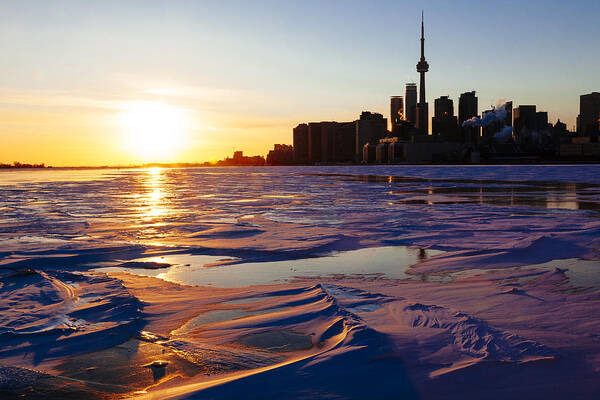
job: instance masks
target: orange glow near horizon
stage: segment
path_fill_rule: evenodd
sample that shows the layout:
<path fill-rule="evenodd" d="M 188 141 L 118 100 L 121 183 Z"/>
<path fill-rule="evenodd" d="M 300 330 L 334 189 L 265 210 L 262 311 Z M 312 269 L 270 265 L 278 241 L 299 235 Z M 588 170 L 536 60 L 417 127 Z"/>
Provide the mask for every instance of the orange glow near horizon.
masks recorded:
<path fill-rule="evenodd" d="M 128 152 L 138 159 L 145 162 L 175 161 L 186 142 L 187 116 L 182 109 L 160 102 L 138 101 L 130 104 L 119 117 L 119 123 L 123 130 L 125 145 Z"/>

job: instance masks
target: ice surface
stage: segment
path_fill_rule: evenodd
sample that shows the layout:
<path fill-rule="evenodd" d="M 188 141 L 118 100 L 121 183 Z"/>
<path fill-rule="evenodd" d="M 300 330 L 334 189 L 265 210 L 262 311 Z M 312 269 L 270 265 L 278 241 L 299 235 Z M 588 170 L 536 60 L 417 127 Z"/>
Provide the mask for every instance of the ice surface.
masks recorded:
<path fill-rule="evenodd" d="M 327 397 L 350 398 L 465 398 L 464 382 L 476 398 L 572 396 L 584 398 L 599 389 L 600 354 L 599 282 L 600 272 L 600 165 L 521 166 L 374 166 L 102 170 L 0 171 L 0 364 L 22 368 L 0 373 L 12 385 L 19 379 L 44 379 L 24 367 L 77 377 L 77 390 L 90 385 L 94 372 L 111 368 L 87 364 L 106 356 L 118 371 L 130 369 L 136 373 L 116 388 L 113 374 L 97 374 L 93 385 L 156 398 L 179 396 L 229 398 L 270 390 L 268 397 L 306 398 Z M 157 360 L 169 360 L 159 377 L 141 367 Z"/>
<path fill-rule="evenodd" d="M 363 247 L 353 237 L 362 242 L 393 243 L 398 242 L 451 249 L 493 248 L 504 243 L 511 243 L 536 235 L 578 241 L 598 235 L 598 221 L 589 217 L 597 212 L 600 199 L 598 166 L 516 166 L 350 167 L 320 167 L 133 170 L 102 171 L 88 174 L 80 180 L 64 171 L 57 171 L 52 182 L 45 171 L 38 181 L 32 181 L 31 175 L 21 181 L 11 172 L 0 172 L 0 207 L 3 211 L 0 226 L 0 251 L 77 250 L 119 244 L 139 244 L 244 249 L 247 256 L 260 256 L 260 251 L 277 252 L 264 254 L 266 259 L 300 257 L 325 251 Z"/>

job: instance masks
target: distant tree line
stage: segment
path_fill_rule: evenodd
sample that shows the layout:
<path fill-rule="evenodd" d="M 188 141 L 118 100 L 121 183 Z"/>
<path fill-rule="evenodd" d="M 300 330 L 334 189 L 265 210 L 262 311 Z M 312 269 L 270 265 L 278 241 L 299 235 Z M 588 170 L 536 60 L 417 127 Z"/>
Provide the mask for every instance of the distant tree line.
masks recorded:
<path fill-rule="evenodd" d="M 17 161 L 16 161 L 11 164 L 0 163 L 0 168 L 48 168 L 50 167 L 46 167 L 44 163 L 39 164 L 35 164 L 21 163 Z"/>

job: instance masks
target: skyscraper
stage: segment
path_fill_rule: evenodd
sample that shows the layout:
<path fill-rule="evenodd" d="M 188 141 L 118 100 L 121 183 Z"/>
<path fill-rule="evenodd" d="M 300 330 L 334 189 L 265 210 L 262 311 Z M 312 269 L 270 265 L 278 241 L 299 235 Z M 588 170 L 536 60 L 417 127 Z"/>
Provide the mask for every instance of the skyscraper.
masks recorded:
<path fill-rule="evenodd" d="M 600 131 L 600 92 L 592 92 L 592 93 L 580 96 L 580 112 L 577 118 L 577 133 L 585 135 L 590 135 Z"/>
<path fill-rule="evenodd" d="M 536 114 L 536 129 L 539 131 L 543 131 L 548 129 L 549 128 L 548 119 L 548 113 L 543 111 L 537 111 Z"/>
<path fill-rule="evenodd" d="M 298 164 L 304 164 L 308 162 L 308 156 L 309 142 L 308 138 L 309 132 L 309 128 L 307 124 L 300 124 L 293 129 L 293 142 L 294 162 Z"/>
<path fill-rule="evenodd" d="M 405 111 L 406 118 L 412 125 L 416 125 L 417 120 L 416 117 L 417 93 L 417 85 L 414 83 L 407 83 L 405 89 L 405 105 L 406 113 Z"/>
<path fill-rule="evenodd" d="M 421 57 L 416 67 L 417 71 L 420 75 L 420 88 L 419 102 L 417 105 L 417 114 L 416 118 L 417 122 L 416 126 L 423 134 L 428 134 L 428 103 L 426 102 L 425 79 L 425 74 L 430 69 L 424 55 L 424 23 L 423 12 L 422 14 L 421 39 Z"/>
<path fill-rule="evenodd" d="M 513 117 L 513 101 L 509 101 L 505 103 L 504 107 L 507 114 L 504 123 L 504 125 L 508 126 L 512 126 L 514 124 L 512 123 Z"/>
<path fill-rule="evenodd" d="M 461 126 L 467 120 L 478 115 L 478 101 L 475 90 L 470 92 L 466 92 L 461 94 L 459 98 L 459 112 L 458 110 L 459 123 Z"/>
<path fill-rule="evenodd" d="M 468 143 L 476 143 L 479 136 L 479 127 L 464 127 L 462 126 L 465 121 L 477 116 L 478 114 L 478 101 L 475 91 L 468 92 L 462 93 L 459 98 L 458 120 L 460 129 L 461 130 L 462 140 Z"/>
<path fill-rule="evenodd" d="M 513 124 L 515 132 L 518 135 L 526 131 L 532 132 L 537 130 L 536 107 L 535 105 L 521 105 L 513 110 Z"/>
<path fill-rule="evenodd" d="M 402 96 L 392 96 L 390 99 L 390 119 L 392 126 L 400 124 L 400 120 L 401 121 L 405 120 L 404 109 L 404 100 Z"/>
<path fill-rule="evenodd" d="M 380 114 L 363 111 L 360 116 L 359 120 L 355 121 L 355 155 L 358 157 L 362 155 L 363 150 L 363 146 L 367 143 L 375 144 L 387 134 L 387 120 Z"/>
<path fill-rule="evenodd" d="M 392 135 L 406 139 L 408 138 L 410 131 L 414 129 L 414 125 L 410 122 L 406 120 L 406 117 L 404 111 L 404 100 L 402 96 L 392 96 L 390 100 L 390 115 L 391 129 Z M 415 92 L 415 101 L 416 99 L 416 90 Z"/>
<path fill-rule="evenodd" d="M 321 149 L 320 162 L 350 162 L 354 160 L 355 152 L 355 122 L 343 122 L 331 121 L 329 122 L 320 122 Z"/>
<path fill-rule="evenodd" d="M 308 162 L 312 164 L 321 161 L 321 123 L 312 122 L 308 124 Z"/>
<path fill-rule="evenodd" d="M 434 116 L 432 120 L 432 134 L 441 136 L 446 141 L 458 141 L 458 125 L 456 116 L 454 116 L 454 110 L 453 101 L 447 96 L 442 96 L 434 100 Z"/>
<path fill-rule="evenodd" d="M 404 100 L 402 96 L 392 96 L 390 99 L 390 115 L 391 131 L 396 134 L 400 133 L 403 129 L 404 125 L 408 123 L 405 121 L 404 106 Z"/>
<path fill-rule="evenodd" d="M 445 116 L 453 116 L 454 112 L 453 101 L 447 96 L 442 96 L 434 100 L 434 113 L 435 117 L 441 118 Z"/>

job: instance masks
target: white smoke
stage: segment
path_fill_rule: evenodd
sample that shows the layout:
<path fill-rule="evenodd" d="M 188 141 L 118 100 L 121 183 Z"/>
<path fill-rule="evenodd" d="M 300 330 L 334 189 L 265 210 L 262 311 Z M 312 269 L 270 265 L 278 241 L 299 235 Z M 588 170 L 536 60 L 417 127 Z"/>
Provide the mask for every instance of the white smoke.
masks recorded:
<path fill-rule="evenodd" d="M 492 108 L 492 111 L 485 114 L 482 118 L 476 117 L 472 117 L 471 119 L 464 121 L 462 125 L 463 127 L 470 126 L 480 127 L 484 127 L 494 122 L 499 121 L 504 121 L 507 115 L 507 112 L 505 108 L 506 104 L 505 102 L 500 105 Z"/>
<path fill-rule="evenodd" d="M 494 140 L 495 140 L 500 143 L 504 143 L 508 141 L 512 138 L 513 127 L 509 126 L 504 126 L 504 127 L 500 132 L 496 132 L 493 136 Z"/>

